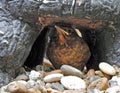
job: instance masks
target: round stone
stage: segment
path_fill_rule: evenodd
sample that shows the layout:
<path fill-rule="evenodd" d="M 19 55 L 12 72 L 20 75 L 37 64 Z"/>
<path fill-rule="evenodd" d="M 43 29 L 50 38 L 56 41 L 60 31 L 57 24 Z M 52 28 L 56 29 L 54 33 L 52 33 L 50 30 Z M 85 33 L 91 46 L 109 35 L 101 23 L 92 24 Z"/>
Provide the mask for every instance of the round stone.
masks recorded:
<path fill-rule="evenodd" d="M 34 70 L 33 70 L 30 72 L 29 79 L 33 80 L 37 80 L 37 79 L 41 78 L 42 75 L 38 72 Z"/>
<path fill-rule="evenodd" d="M 61 83 L 65 88 L 70 89 L 85 89 L 86 87 L 85 81 L 80 78 L 76 76 L 66 76 L 61 78 Z"/>
<path fill-rule="evenodd" d="M 82 71 L 69 65 L 62 65 L 60 69 L 61 69 L 65 76 L 66 75 L 77 76 L 82 78 L 83 76 L 83 75 Z"/>
<path fill-rule="evenodd" d="M 63 76 L 63 74 L 52 74 L 45 76 L 44 79 L 45 82 L 50 82 L 59 81 Z"/>
<path fill-rule="evenodd" d="M 115 75 L 116 74 L 116 70 L 109 64 L 104 62 L 101 62 L 99 65 L 99 69 L 106 74 L 111 75 Z"/>

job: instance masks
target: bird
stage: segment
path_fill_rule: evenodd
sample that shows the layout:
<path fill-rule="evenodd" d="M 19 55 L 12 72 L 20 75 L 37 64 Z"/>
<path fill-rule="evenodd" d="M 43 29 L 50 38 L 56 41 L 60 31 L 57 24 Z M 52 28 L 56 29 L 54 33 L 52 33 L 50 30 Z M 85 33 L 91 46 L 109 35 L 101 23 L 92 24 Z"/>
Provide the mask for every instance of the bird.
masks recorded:
<path fill-rule="evenodd" d="M 77 29 L 68 24 L 64 25 L 60 25 L 56 24 L 58 25 L 54 25 L 51 32 L 52 33 L 56 32 L 54 33 L 56 34 L 52 34 L 49 41 L 47 48 L 47 52 L 46 54 L 48 58 L 56 69 L 61 69 L 59 68 L 63 65 L 70 65 L 78 69 L 82 70 L 89 59 L 91 55 L 91 53 L 89 47 L 82 37 L 82 35 L 79 30 L 80 29 Z"/>

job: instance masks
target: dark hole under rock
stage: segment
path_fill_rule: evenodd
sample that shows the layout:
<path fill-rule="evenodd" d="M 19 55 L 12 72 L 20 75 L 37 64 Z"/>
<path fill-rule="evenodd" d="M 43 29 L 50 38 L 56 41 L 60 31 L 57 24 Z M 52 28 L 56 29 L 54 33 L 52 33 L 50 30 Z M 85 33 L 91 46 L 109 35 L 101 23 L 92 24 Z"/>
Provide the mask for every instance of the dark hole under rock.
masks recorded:
<path fill-rule="evenodd" d="M 43 59 L 46 45 L 47 40 L 46 42 L 47 33 L 50 32 L 51 26 L 47 26 L 49 27 L 45 27 L 34 43 L 33 45 L 30 53 L 24 64 L 26 66 L 30 68 L 32 68 L 36 66 L 37 65 L 42 64 Z M 98 69 L 99 59 L 98 60 L 98 55 L 99 51 L 97 51 L 96 39 L 97 35 L 96 37 L 96 31 L 95 29 L 87 28 L 80 26 L 76 25 L 76 29 L 77 27 L 81 32 L 84 40 L 85 40 L 89 47 L 91 52 L 91 56 L 89 60 L 86 65 L 88 69 L 95 68 L 93 69 Z M 54 22 L 54 26 L 55 24 L 57 25 L 64 26 L 68 25 L 66 26 L 70 26 L 72 25 L 68 23 L 64 23 L 59 22 L 55 23 Z M 51 35 L 55 34 L 54 35 L 57 33 L 54 33 L 51 31 L 53 33 L 49 34 Z M 53 28 L 52 30 L 54 30 Z"/>

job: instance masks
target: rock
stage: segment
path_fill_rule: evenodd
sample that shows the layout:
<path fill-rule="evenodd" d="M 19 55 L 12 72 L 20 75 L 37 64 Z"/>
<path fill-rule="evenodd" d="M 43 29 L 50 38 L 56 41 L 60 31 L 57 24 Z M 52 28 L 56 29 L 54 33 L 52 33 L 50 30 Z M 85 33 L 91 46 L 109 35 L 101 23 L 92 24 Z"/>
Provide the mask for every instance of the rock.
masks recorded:
<path fill-rule="evenodd" d="M 48 83 L 46 84 L 46 88 L 50 88 L 63 92 L 64 90 L 63 84 L 62 86 L 59 82 L 55 82 L 57 83 Z"/>
<path fill-rule="evenodd" d="M 63 74 L 62 70 L 58 69 L 59 70 L 55 70 L 48 72 L 46 72 L 46 75 L 55 74 L 60 73 L 58 74 Z"/>
<path fill-rule="evenodd" d="M 83 89 L 83 91 L 75 90 L 66 90 L 62 93 L 85 93 Z"/>
<path fill-rule="evenodd" d="M 104 77 L 99 79 L 98 79 L 90 83 L 88 87 L 89 89 L 93 89 L 104 90 L 108 88 L 109 87 L 108 80 L 108 79 Z"/>
<path fill-rule="evenodd" d="M 42 76 L 40 73 L 34 70 L 33 70 L 30 72 L 29 79 L 34 80 L 40 79 Z"/>
<path fill-rule="evenodd" d="M 4 32 L 0 30 L 0 35 L 4 35 Z"/>
<path fill-rule="evenodd" d="M 80 78 L 76 76 L 65 76 L 61 78 L 61 83 L 65 88 L 70 89 L 85 89 L 86 87 L 85 81 Z"/>
<path fill-rule="evenodd" d="M 54 89 L 49 88 L 45 90 L 47 91 L 47 92 L 48 93 L 63 93 Z M 46 92 L 43 92 L 45 93 L 47 93 Z"/>
<path fill-rule="evenodd" d="M 22 92 L 20 93 L 25 93 L 27 90 L 24 84 L 21 83 L 16 81 L 14 81 L 10 83 L 7 85 L 6 91 L 10 92 L 11 93 L 15 93 L 20 92 L 18 93 Z"/>
<path fill-rule="evenodd" d="M 116 83 L 116 85 L 120 86 L 120 77 L 118 76 L 113 76 L 111 80 L 108 81 L 110 82 L 114 83 L 112 82 Z M 112 84 L 111 83 L 111 85 L 112 85 Z"/>
<path fill-rule="evenodd" d="M 29 78 L 27 75 L 23 74 L 20 75 L 15 78 L 15 80 L 23 80 L 27 81 Z"/>
<path fill-rule="evenodd" d="M 93 76 L 91 77 L 87 77 L 86 79 L 91 83 L 96 80 L 101 78 L 98 76 Z"/>
<path fill-rule="evenodd" d="M 44 79 L 45 82 L 52 82 L 59 81 L 63 76 L 63 74 L 52 74 L 45 76 Z"/>
<path fill-rule="evenodd" d="M 116 70 L 110 65 L 107 63 L 103 62 L 102 61 L 99 65 L 100 70 L 105 73 L 109 75 L 115 75 L 116 74 Z"/>
<path fill-rule="evenodd" d="M 36 89 L 31 88 L 27 90 L 27 93 L 42 93 L 40 91 Z"/>
<path fill-rule="evenodd" d="M 18 82 L 24 85 L 25 87 L 27 83 L 27 82 L 23 80 L 19 80 L 16 82 Z"/>
<path fill-rule="evenodd" d="M 120 86 L 113 86 L 109 88 L 104 92 L 107 93 L 119 93 L 120 91 Z"/>
<path fill-rule="evenodd" d="M 87 73 L 87 77 L 90 77 L 95 76 L 95 70 L 94 69 L 90 69 Z"/>
<path fill-rule="evenodd" d="M 79 70 L 69 65 L 62 65 L 60 69 L 61 69 L 64 75 L 71 75 L 76 76 L 83 77 L 83 75 L 82 71 Z"/>
<path fill-rule="evenodd" d="M 7 86 L 2 86 L 0 89 L 0 93 L 9 93 L 11 92 L 6 92 L 6 90 Z"/>
<path fill-rule="evenodd" d="M 35 86 L 36 82 L 33 80 L 29 80 L 26 85 L 27 88 L 33 88 Z"/>

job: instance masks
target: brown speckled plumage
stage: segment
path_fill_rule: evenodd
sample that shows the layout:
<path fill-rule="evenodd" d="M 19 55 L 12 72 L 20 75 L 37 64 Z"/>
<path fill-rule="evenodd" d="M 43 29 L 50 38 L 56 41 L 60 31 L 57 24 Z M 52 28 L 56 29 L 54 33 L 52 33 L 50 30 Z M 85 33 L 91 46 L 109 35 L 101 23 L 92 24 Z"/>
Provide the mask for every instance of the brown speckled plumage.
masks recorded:
<path fill-rule="evenodd" d="M 88 60 L 91 54 L 88 46 L 84 40 L 80 37 L 77 34 L 73 28 L 64 27 L 60 28 L 59 26 L 55 26 L 56 30 L 58 33 L 58 37 L 54 38 L 51 38 L 50 43 L 48 45 L 47 51 L 47 55 L 49 59 L 53 64 L 55 67 L 56 68 L 60 68 L 61 65 L 66 64 L 70 65 L 79 69 L 83 69 L 83 68 L 85 64 Z M 62 30 L 64 29 L 64 31 L 60 31 Z"/>

